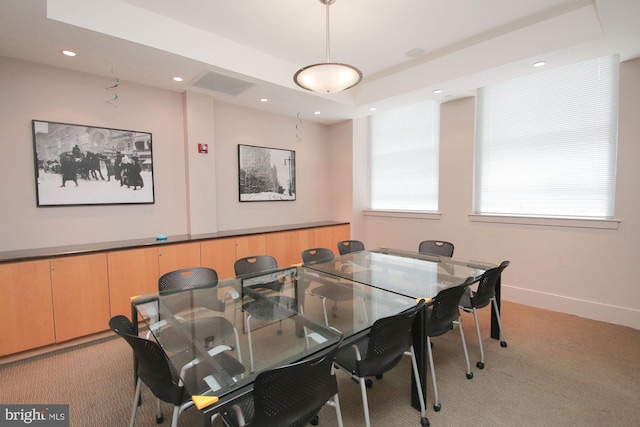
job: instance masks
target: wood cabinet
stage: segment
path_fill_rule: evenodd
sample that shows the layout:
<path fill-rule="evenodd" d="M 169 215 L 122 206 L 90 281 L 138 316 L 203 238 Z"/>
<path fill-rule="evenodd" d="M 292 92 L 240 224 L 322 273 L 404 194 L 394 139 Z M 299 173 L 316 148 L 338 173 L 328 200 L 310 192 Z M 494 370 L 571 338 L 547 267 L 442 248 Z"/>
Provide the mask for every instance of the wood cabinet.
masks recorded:
<path fill-rule="evenodd" d="M 158 277 L 168 272 L 180 269 L 196 267 L 201 267 L 200 243 L 196 242 L 190 242 L 192 243 L 170 244 L 161 246 L 157 248 L 158 252 L 159 266 Z"/>
<path fill-rule="evenodd" d="M 213 268 L 218 274 L 220 280 L 228 278 L 235 277 L 234 264 L 236 260 L 244 257 L 267 254 L 265 235 L 263 234 L 252 235 L 233 238 L 225 238 L 206 241 L 201 243 L 201 263 L 203 267 Z"/>
<path fill-rule="evenodd" d="M 301 253 L 307 249 L 320 247 L 329 248 L 338 256 L 337 245 L 337 241 L 346 240 L 350 238 L 350 225 L 341 225 L 339 226 L 330 226 L 288 231 L 272 233 L 266 234 L 266 253 L 275 257 L 278 261 L 279 266 L 284 267 L 302 262 Z"/>
<path fill-rule="evenodd" d="M 212 240 L 201 242 L 201 266 L 215 269 L 220 280 L 233 277 L 235 276 L 233 265 L 236 260 L 236 238 L 225 238 Z"/>
<path fill-rule="evenodd" d="M 130 297 L 158 291 L 158 280 L 161 275 L 174 270 L 201 266 L 201 260 L 200 243 L 195 243 L 171 244 L 154 247 L 108 252 L 107 257 L 108 261 L 110 313 L 112 317 L 119 314 L 130 316 L 131 312 L 130 303 Z"/>
<path fill-rule="evenodd" d="M 56 343 L 106 330 L 110 319 L 109 296 L 109 289 L 107 269 L 107 257 L 105 253 L 82 255 L 54 259 L 50 261 L 51 271 L 51 286 L 52 290 Z"/>
<path fill-rule="evenodd" d="M 159 273 L 159 259 L 158 247 L 135 249 L 110 252 L 107 255 L 109 283 L 109 293 L 111 316 L 120 315 L 131 316 L 130 298 L 134 296 L 157 292 Z"/>
<path fill-rule="evenodd" d="M 30 261 L 7 264 L 0 264 L 0 282 L 2 289 L 2 298 L 0 298 L 0 356 L 19 352 L 55 343 L 55 336 L 53 306 L 49 260 L 41 261 Z"/>
<path fill-rule="evenodd" d="M 276 259 L 280 267 L 284 267 L 301 262 L 300 257 L 300 252 L 296 251 L 298 246 L 294 243 L 298 234 L 298 231 L 285 231 L 281 232 L 270 233 L 265 236 L 266 249 L 265 252 Z"/>
<path fill-rule="evenodd" d="M 336 256 L 339 255 L 337 247 L 337 243 L 344 240 L 351 240 L 350 225 L 348 224 L 341 225 L 331 226 L 332 232 L 332 246 L 331 248 L 334 252 Z"/>
<path fill-rule="evenodd" d="M 0 356 L 7 355 L 106 331 L 110 317 L 121 314 L 127 316 L 131 314 L 130 297 L 156 292 L 158 278 L 169 271 L 202 266 L 216 269 L 221 280 L 235 276 L 233 265 L 236 260 L 243 257 L 264 254 L 274 256 L 279 266 L 284 267 L 301 262 L 301 251 L 313 247 L 329 247 L 337 254 L 336 242 L 349 238 L 350 226 L 346 225 L 308 227 L 283 231 L 180 243 L 165 243 L 146 247 L 67 256 L 54 256 L 44 259 L 0 263 L 0 286 L 4 293 L 0 301 Z"/>

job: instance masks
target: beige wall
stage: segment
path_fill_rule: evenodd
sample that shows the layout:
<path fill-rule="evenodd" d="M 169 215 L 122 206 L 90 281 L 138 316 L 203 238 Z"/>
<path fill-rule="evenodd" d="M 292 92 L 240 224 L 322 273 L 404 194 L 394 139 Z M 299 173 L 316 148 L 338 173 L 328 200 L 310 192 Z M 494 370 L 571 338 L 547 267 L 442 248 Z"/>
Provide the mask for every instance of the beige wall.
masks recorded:
<path fill-rule="evenodd" d="M 636 167 L 640 156 L 640 59 L 622 64 L 616 217 L 622 221 L 617 230 L 479 223 L 468 221 L 471 213 L 475 99 L 470 98 L 443 104 L 441 113 L 440 220 L 363 217 L 363 211 L 368 205 L 367 118 L 326 126 L 304 122 L 296 130 L 297 120 L 217 102 L 205 95 L 196 93 L 181 94 L 121 82 L 118 108 L 108 106 L 106 88 L 113 80 L 0 57 L 0 204 L 0 251 L 121 240 L 167 234 L 203 233 L 254 227 L 328 220 L 352 221 L 352 237 L 363 240 L 370 247 L 383 245 L 414 250 L 420 240 L 434 238 L 455 241 L 457 256 L 498 262 L 507 258 L 513 263 L 504 274 L 504 299 L 629 326 L 640 329 L 640 289 L 634 263 L 640 244 L 640 168 Z M 156 203 L 152 205 L 36 208 L 31 127 L 31 119 L 46 120 L 153 132 Z M 237 191 L 237 143 L 296 150 L 298 198 L 297 202 L 239 203 Z M 209 155 L 196 154 L 197 142 L 209 142 Z"/>
<path fill-rule="evenodd" d="M 440 220 L 396 218 L 365 217 L 363 221 L 365 230 L 364 239 L 368 246 L 387 246 L 416 251 L 419 241 L 427 239 L 445 239 L 456 243 L 455 256 L 497 262 L 508 259 L 513 263 L 504 273 L 503 298 L 521 303 L 574 314 L 589 318 L 640 328 L 640 286 L 635 265 L 640 248 L 640 194 L 638 187 L 640 179 L 640 59 L 621 64 L 619 140 L 616 199 L 616 216 L 621 222 L 617 230 L 613 230 L 469 222 L 468 214 L 472 211 L 474 127 L 475 106 L 473 97 L 441 105 L 440 210 L 442 214 Z M 366 133 L 362 132 L 359 139 L 366 138 Z"/>
<path fill-rule="evenodd" d="M 246 228 L 342 219 L 333 214 L 329 184 L 331 153 L 326 126 L 304 122 L 296 129 L 298 120 L 217 102 L 207 95 L 188 92 L 183 94 L 122 82 L 118 89 L 119 98 L 117 108 L 105 103 L 110 97 L 105 88 L 113 84 L 114 80 L 0 57 L 0 178 L 3 184 L 0 188 L 0 251 L 5 251 L 152 237 L 159 235 L 198 234 Z M 50 207 L 36 208 L 31 119 L 152 132 L 153 138 L 155 205 Z M 237 144 L 246 144 L 296 150 L 298 200 L 293 202 L 239 203 L 238 198 Z M 197 154 L 197 143 L 209 143 L 209 155 Z"/>
<path fill-rule="evenodd" d="M 181 94 L 121 82 L 118 90 L 119 100 L 116 108 L 105 103 L 111 96 L 104 88 L 113 85 L 113 80 L 86 74 L 38 65 L 0 57 L 0 201 L 0 251 L 24 249 L 148 237 L 164 234 L 180 234 L 186 232 L 187 226 L 185 183 L 183 105 Z M 32 119 L 151 132 L 153 137 L 154 174 L 156 203 L 151 205 L 115 206 L 36 207 L 35 182 L 31 123 Z"/>

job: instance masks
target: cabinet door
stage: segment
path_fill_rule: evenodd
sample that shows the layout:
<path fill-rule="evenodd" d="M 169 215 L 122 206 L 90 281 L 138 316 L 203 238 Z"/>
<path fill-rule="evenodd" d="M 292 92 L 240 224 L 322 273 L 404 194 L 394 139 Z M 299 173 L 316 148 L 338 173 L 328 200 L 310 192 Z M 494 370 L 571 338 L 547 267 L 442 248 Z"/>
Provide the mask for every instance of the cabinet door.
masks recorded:
<path fill-rule="evenodd" d="M 194 242 L 192 243 L 177 244 L 162 246 L 158 247 L 159 267 L 159 276 L 171 271 L 187 268 L 200 267 L 201 265 L 200 254 L 200 242 Z"/>
<path fill-rule="evenodd" d="M 313 229 L 314 235 L 314 247 L 318 247 L 331 249 L 334 253 L 334 255 L 338 256 L 337 246 L 333 242 L 332 227 L 321 227 Z"/>
<path fill-rule="evenodd" d="M 266 254 L 266 242 L 264 234 L 258 234 L 256 235 L 252 235 L 241 237 L 236 237 L 236 259 L 244 258 L 249 256 L 264 255 Z"/>
<path fill-rule="evenodd" d="M 201 243 L 201 266 L 215 269 L 220 279 L 235 277 L 234 266 L 236 259 L 236 238 L 226 238 L 224 239 L 218 239 L 207 241 Z"/>
<path fill-rule="evenodd" d="M 158 248 L 144 248 L 111 252 L 107 253 L 109 285 L 110 308 L 111 316 L 121 314 L 129 317 L 131 313 L 130 297 L 157 292 L 158 288 L 159 269 Z"/>
<path fill-rule="evenodd" d="M 301 262 L 300 255 L 293 243 L 295 232 L 276 232 L 274 233 L 270 233 L 265 236 L 266 242 L 266 254 L 274 257 L 277 261 L 279 267 L 284 267 Z"/>
<path fill-rule="evenodd" d="M 50 273 L 49 261 L 29 261 L 0 265 L 0 283 L 2 287 L 2 298 L 0 298 L 0 356 L 18 352 L 55 343 L 55 336 Z"/>
<path fill-rule="evenodd" d="M 351 240 L 350 233 L 350 227 L 349 223 L 344 225 L 339 225 L 330 227 L 332 231 L 332 249 L 337 256 L 339 253 L 337 247 L 337 243 L 344 240 Z"/>
<path fill-rule="evenodd" d="M 56 342 L 60 342 L 102 331 L 107 330 L 110 317 L 106 253 L 76 256 L 51 260 L 51 277 L 55 325 Z"/>
<path fill-rule="evenodd" d="M 302 258 L 301 253 L 305 250 L 318 247 L 316 244 L 314 229 L 303 229 L 301 230 L 292 231 L 293 235 L 292 250 L 296 253 L 295 259 L 295 263 L 302 263 Z"/>

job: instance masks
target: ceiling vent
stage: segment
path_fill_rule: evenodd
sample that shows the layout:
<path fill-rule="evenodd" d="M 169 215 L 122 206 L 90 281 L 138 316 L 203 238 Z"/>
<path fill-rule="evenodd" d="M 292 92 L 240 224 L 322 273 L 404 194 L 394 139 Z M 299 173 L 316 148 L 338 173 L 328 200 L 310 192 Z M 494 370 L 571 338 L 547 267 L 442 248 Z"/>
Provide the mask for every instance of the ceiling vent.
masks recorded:
<path fill-rule="evenodd" d="M 222 93 L 234 96 L 238 95 L 255 85 L 251 83 L 231 77 L 209 71 L 207 71 L 192 84 L 193 86 L 210 91 Z"/>

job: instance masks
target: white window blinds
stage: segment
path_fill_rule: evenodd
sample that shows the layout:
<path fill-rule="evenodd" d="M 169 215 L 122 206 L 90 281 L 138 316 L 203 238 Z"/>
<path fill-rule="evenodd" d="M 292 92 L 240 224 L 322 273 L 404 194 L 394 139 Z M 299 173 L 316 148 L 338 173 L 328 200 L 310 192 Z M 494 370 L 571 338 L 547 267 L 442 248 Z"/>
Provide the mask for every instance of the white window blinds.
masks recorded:
<path fill-rule="evenodd" d="M 480 89 L 477 101 L 474 213 L 539 216 L 613 218 L 614 210 L 618 107 L 619 57 L 615 55 L 537 74 L 515 80 Z"/>
<path fill-rule="evenodd" d="M 438 211 L 439 141 L 439 104 L 432 101 L 428 101 L 395 109 L 391 111 L 378 113 L 370 118 L 371 158 L 370 166 L 371 180 L 371 209 L 384 210 Z"/>

